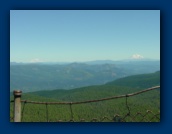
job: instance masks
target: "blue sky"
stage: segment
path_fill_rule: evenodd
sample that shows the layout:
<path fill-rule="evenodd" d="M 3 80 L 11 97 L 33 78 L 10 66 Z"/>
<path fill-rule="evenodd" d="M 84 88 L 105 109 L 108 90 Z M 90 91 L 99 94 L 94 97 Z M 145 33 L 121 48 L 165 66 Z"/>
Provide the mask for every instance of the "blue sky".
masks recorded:
<path fill-rule="evenodd" d="M 132 58 L 141 58 L 160 59 L 160 10 L 10 10 L 10 61 L 21 62 L 71 62 L 80 61 L 103 60 L 120 60 Z"/>

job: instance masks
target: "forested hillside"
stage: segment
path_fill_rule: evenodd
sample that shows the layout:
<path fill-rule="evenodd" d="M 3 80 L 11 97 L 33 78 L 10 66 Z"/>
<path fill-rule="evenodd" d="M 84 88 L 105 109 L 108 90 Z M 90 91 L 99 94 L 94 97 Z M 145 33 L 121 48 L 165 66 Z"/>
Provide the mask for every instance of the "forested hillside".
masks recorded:
<path fill-rule="evenodd" d="M 126 106 L 126 98 L 122 98 L 106 101 L 96 102 L 84 104 L 72 105 L 72 113 L 73 117 L 71 117 L 71 110 L 69 105 L 48 105 L 49 119 L 51 121 L 59 121 L 57 120 L 69 121 L 71 118 L 76 121 L 81 121 L 79 120 L 84 119 L 90 121 L 94 118 L 100 119 L 104 117 L 104 116 L 108 117 L 112 119 L 115 114 L 120 114 L 118 115 L 125 116 L 129 112 L 128 107 L 129 107 L 132 117 L 138 112 L 145 114 L 148 109 L 154 113 L 160 112 L 160 89 L 156 89 L 145 93 L 130 97 L 128 97 L 128 103 Z M 148 74 L 137 75 L 124 78 L 108 83 L 104 85 L 92 86 L 85 87 L 69 90 L 64 90 L 40 91 L 27 93 L 23 93 L 22 100 L 28 100 L 46 102 L 75 102 L 79 101 L 92 100 L 127 94 L 140 91 L 147 87 L 150 87 L 160 85 L 160 71 L 154 73 Z M 26 103 L 23 121 L 35 121 L 33 120 L 42 121 L 46 121 L 46 105 L 30 104 Z M 155 118 L 152 119 L 153 114 L 149 113 L 147 118 L 153 121 L 160 121 Z M 143 118 L 139 115 L 136 119 L 136 122 Z M 126 117 L 126 121 L 133 121 L 130 117 Z M 11 105 L 11 117 L 13 110 Z M 140 80 L 142 82 L 137 82 L 136 80 Z M 146 119 L 141 120 L 146 122 Z M 131 84 L 136 82 L 138 84 Z M 145 84 L 149 81 L 148 85 Z M 12 95 L 11 98 L 12 100 Z M 109 120 L 104 120 L 107 121 Z"/>
<path fill-rule="evenodd" d="M 160 71 L 156 71 L 158 72 L 148 74 L 136 75 L 130 76 L 123 78 L 118 79 L 114 81 L 107 83 L 107 85 L 111 85 L 124 86 L 128 87 L 141 88 L 148 88 L 152 86 L 155 86 L 160 84 Z"/>

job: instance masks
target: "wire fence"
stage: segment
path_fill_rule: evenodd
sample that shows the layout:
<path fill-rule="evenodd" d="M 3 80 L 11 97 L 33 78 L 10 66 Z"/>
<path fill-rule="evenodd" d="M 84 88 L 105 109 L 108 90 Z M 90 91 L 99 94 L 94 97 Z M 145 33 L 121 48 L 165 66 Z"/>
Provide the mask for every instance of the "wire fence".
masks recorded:
<path fill-rule="evenodd" d="M 144 110 L 141 105 L 133 104 L 133 102 L 129 102 L 129 98 L 152 90 L 159 89 L 160 87 L 161 86 L 156 86 L 151 88 L 128 94 L 98 99 L 82 101 L 72 102 L 41 102 L 25 100 L 24 100 L 19 101 L 22 103 L 21 109 L 21 122 L 160 122 L 160 107 L 158 111 L 156 110 L 150 110 L 152 107 L 150 106 L 147 108 L 151 108 L 148 110 L 149 109 L 144 108 Z M 11 105 L 10 109 L 11 114 L 10 121 L 13 122 L 14 120 L 14 110 L 13 112 L 14 106 L 12 103 L 15 101 L 11 101 Z M 124 99 L 120 102 L 122 103 L 117 103 L 118 105 L 115 104 L 116 100 L 122 98 Z M 109 107 L 100 107 L 102 106 L 106 106 L 106 102 L 112 101 L 107 105 L 111 104 L 111 106 Z M 107 110 L 108 113 L 110 111 L 111 114 L 105 115 Z M 105 111 L 104 113 L 101 113 L 101 111 Z M 135 108 L 138 107 L 139 111 Z M 89 111 L 89 114 L 87 114 L 87 111 Z"/>

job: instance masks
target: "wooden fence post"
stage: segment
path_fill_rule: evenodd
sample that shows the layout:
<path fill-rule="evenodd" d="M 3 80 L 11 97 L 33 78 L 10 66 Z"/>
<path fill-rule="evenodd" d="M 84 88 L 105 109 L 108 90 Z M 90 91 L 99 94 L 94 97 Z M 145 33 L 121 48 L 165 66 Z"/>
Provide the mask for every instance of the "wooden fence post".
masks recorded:
<path fill-rule="evenodd" d="M 14 98 L 14 122 L 21 122 L 21 97 L 22 91 L 18 90 L 14 90 L 13 92 Z"/>

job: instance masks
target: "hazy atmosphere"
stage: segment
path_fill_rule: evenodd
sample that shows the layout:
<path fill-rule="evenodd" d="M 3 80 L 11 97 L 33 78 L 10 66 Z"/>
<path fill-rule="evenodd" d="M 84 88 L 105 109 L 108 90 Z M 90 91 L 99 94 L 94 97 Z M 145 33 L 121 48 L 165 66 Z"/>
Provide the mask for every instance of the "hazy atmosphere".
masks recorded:
<path fill-rule="evenodd" d="M 13 62 L 74 62 L 81 61 L 104 60 L 111 60 L 136 59 L 160 59 L 160 10 L 10 10 L 10 61 Z"/>

